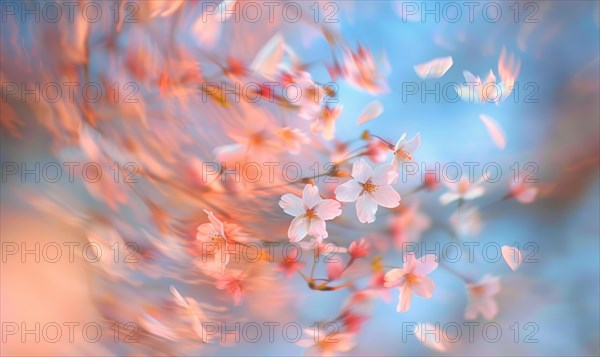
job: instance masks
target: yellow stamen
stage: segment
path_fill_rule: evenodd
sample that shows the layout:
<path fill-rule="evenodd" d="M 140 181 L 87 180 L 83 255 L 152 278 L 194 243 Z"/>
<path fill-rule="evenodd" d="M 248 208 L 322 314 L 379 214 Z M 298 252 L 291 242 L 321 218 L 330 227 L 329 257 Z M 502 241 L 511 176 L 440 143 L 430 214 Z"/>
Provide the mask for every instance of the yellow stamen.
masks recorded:
<path fill-rule="evenodd" d="M 365 193 L 370 193 L 376 191 L 378 186 L 373 184 L 371 180 L 369 180 L 366 182 L 367 183 L 361 184 L 363 189 L 361 193 L 361 195 Z"/>
<path fill-rule="evenodd" d="M 420 285 L 421 281 L 421 278 L 413 274 L 407 273 L 409 274 L 405 274 L 405 279 L 408 286 L 412 286 L 411 287 Z"/>
<path fill-rule="evenodd" d="M 318 215 L 315 213 L 313 209 L 307 209 L 305 215 L 305 217 L 309 222 L 314 220 L 318 220 L 320 219 Z"/>
<path fill-rule="evenodd" d="M 211 235 L 210 240 L 213 243 L 220 244 L 225 242 L 226 241 L 224 237 L 216 232 Z"/>
<path fill-rule="evenodd" d="M 411 161 L 412 161 L 412 154 L 404 150 L 400 149 L 395 152 L 395 155 L 404 160 Z"/>

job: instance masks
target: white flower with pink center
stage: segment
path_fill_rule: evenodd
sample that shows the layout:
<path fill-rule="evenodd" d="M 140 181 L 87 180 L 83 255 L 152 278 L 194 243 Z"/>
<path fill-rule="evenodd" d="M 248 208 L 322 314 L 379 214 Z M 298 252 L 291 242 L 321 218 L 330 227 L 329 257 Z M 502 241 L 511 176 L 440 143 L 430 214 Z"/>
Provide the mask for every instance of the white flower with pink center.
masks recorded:
<path fill-rule="evenodd" d="M 310 185 L 306 185 L 301 198 L 292 194 L 286 194 L 282 196 L 279 204 L 285 213 L 295 217 L 292 221 L 288 230 L 288 236 L 291 242 L 298 242 L 308 235 L 315 237 L 319 241 L 328 237 L 325 221 L 333 219 L 341 214 L 341 206 L 339 202 L 331 199 L 322 199 L 319 193 L 317 186 Z"/>
<path fill-rule="evenodd" d="M 355 162 L 352 171 L 352 175 L 353 179 L 339 186 L 335 190 L 336 198 L 342 202 L 356 202 L 357 215 L 361 223 L 371 223 L 375 221 L 375 216 L 379 206 L 390 208 L 398 207 L 401 197 L 390 184 L 395 181 L 398 175 L 389 164 L 379 166 L 373 170 L 365 160 L 361 159 Z"/>

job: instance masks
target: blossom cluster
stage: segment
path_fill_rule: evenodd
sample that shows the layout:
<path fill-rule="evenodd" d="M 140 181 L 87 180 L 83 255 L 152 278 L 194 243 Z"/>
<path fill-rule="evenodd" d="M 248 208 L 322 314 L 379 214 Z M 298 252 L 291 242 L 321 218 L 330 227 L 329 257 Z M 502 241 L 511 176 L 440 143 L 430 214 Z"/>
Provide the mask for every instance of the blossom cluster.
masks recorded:
<path fill-rule="evenodd" d="M 139 342 L 125 347 L 130 354 L 211 353 L 230 346 L 220 342 L 227 331 L 204 331 L 207 321 L 247 321 L 260 318 L 307 318 L 298 303 L 297 295 L 344 291 L 338 309 L 296 342 L 309 353 L 329 354 L 354 350 L 377 302 L 391 302 L 390 291 L 398 289 L 399 297 L 393 299 L 398 316 L 412 309 L 414 296 L 430 300 L 436 293 L 436 282 L 450 275 L 461 279 L 469 303 L 464 307 L 464 319 L 494 319 L 500 308 L 495 299 L 501 288 L 501 277 L 490 274 L 475 277 L 445 265 L 441 256 L 406 252 L 404 244 L 432 238 L 427 233 L 440 227 L 446 238 L 459 240 L 482 235 L 485 209 L 498 204 L 530 204 L 538 197 L 538 188 L 524 181 L 489 184 L 484 177 L 474 182 L 466 177 L 453 183 L 430 174 L 415 188 L 399 179 L 405 164 L 416 161 L 422 147 L 435 145 L 420 131 L 395 137 L 360 128 L 351 139 L 337 133 L 348 117 L 359 125 L 388 118 L 377 98 L 361 113 L 344 113 L 344 97 L 324 83 L 338 82 L 363 96 L 377 97 L 390 91 L 388 82 L 392 65 L 412 69 L 423 80 L 442 77 L 453 65 L 452 57 L 437 58 L 422 64 L 390 63 L 384 51 L 343 38 L 339 28 L 319 23 L 290 22 L 277 17 L 265 27 L 251 22 L 227 22 L 227 9 L 237 1 L 226 0 L 205 15 L 200 1 L 140 1 L 136 23 L 103 21 L 49 24 L 39 23 L 26 30 L 35 39 L 51 33 L 53 41 L 36 42 L 36 53 L 45 53 L 52 59 L 42 64 L 15 40 L 5 44 L 19 59 L 0 73 L 3 82 L 64 81 L 97 81 L 110 88 L 110 84 L 135 82 L 139 87 L 135 102 L 112 100 L 128 94 L 117 90 L 97 101 L 22 101 L 3 103 L 2 127 L 13 136 L 27 140 L 30 127 L 45 129 L 53 155 L 64 160 L 86 160 L 128 175 L 127 169 L 113 163 L 136 163 L 135 183 L 117 184 L 111 175 L 103 175 L 94 182 L 81 182 L 81 192 L 60 186 L 23 200 L 49 218 L 65 224 L 105 251 L 135 243 L 137 256 L 134 265 L 106 258 L 90 267 L 93 300 L 103 318 L 113 322 L 134 321 L 141 327 Z M 271 175 L 252 181 L 221 180 L 247 163 L 284 162 L 292 157 L 301 162 L 336 163 L 317 175 L 327 179 L 317 182 L 314 175 L 287 181 Z M 509 93 L 520 71 L 520 61 L 504 49 L 498 55 L 499 81 L 491 70 L 484 80 L 464 70 L 465 81 L 475 84 L 476 102 L 485 102 L 494 95 L 484 90 L 490 82 L 501 86 L 504 94 Z M 262 248 L 254 261 L 236 259 L 237 248 L 277 242 L 293 242 L 295 249 L 282 248 L 280 259 L 270 259 L 270 253 Z M 482 126 L 500 150 L 508 144 L 499 123 L 482 113 Z M 506 244 L 501 248 L 507 271 L 520 268 L 524 256 L 518 248 Z M 303 94 L 293 100 L 269 88 L 268 82 L 291 84 Z M 322 59 L 303 57 L 302 43 L 327 47 Z M 19 25 L 11 16 L 5 26 L 18 38 Z M 332 341 L 328 340 L 328 322 L 340 327 Z M 447 220 L 428 214 L 428 210 L 445 210 Z M 208 181 L 203 170 L 207 163 L 216 163 Z M 425 197 L 438 196 L 434 205 L 424 203 Z M 297 248 L 311 253 L 298 260 Z M 336 259 L 327 259 L 333 245 Z M 16 105 L 26 105 L 28 116 Z"/>

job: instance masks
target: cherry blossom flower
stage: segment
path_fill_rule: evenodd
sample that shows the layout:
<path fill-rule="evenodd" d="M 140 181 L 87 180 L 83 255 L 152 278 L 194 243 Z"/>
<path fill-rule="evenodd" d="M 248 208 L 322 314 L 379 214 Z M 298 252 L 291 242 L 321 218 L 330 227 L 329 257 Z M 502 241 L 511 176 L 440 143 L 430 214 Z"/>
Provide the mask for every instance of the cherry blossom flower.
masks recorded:
<path fill-rule="evenodd" d="M 388 302 L 391 300 L 390 293 L 389 289 L 385 285 L 385 275 L 382 271 L 380 272 L 376 272 L 372 277 L 369 283 L 367 290 L 377 295 L 386 302 Z"/>
<path fill-rule="evenodd" d="M 250 160 L 261 163 L 273 161 L 277 158 L 276 153 L 282 149 L 275 134 L 276 127 L 272 124 L 273 118 L 263 110 L 254 108 L 248 108 L 252 119 L 243 125 L 233 127 L 228 130 L 227 134 L 236 142 L 235 144 L 223 145 L 214 149 L 214 153 L 218 161 L 233 164 Z"/>
<path fill-rule="evenodd" d="M 229 261 L 229 256 L 227 253 L 227 237 L 225 234 L 225 228 L 223 222 L 216 218 L 212 212 L 207 210 L 203 210 L 208 216 L 210 223 L 201 224 L 197 228 L 196 238 L 201 244 L 201 250 L 204 255 L 210 255 L 213 259 L 214 264 L 219 272 L 223 272 Z"/>
<path fill-rule="evenodd" d="M 424 182 L 423 184 L 425 188 L 429 191 L 433 191 L 439 188 L 440 184 L 439 178 L 437 174 L 432 172 L 426 172 L 424 176 Z"/>
<path fill-rule="evenodd" d="M 345 310 L 341 313 L 340 320 L 343 327 L 350 333 L 356 334 L 360 331 L 362 327 L 369 319 L 369 317 L 356 312 L 351 310 Z"/>
<path fill-rule="evenodd" d="M 298 271 L 303 268 L 305 264 L 301 260 L 300 262 L 301 253 L 298 249 L 290 251 L 287 251 L 286 255 L 278 265 L 275 270 L 283 272 L 286 278 L 288 278 L 292 276 L 294 272 Z"/>
<path fill-rule="evenodd" d="M 437 268 L 438 264 L 435 255 L 429 254 L 417 259 L 414 253 L 409 253 L 404 256 L 404 264 L 403 268 L 397 268 L 391 270 L 385 274 L 385 286 L 389 288 L 399 287 L 399 301 L 397 308 L 397 312 L 405 312 L 409 310 L 411 304 L 412 292 L 424 298 L 431 298 L 433 292 L 435 288 L 435 283 L 427 275 Z"/>
<path fill-rule="evenodd" d="M 329 260 L 326 264 L 327 268 L 327 275 L 329 280 L 335 280 L 340 279 L 345 269 L 345 267 L 341 260 L 342 259 L 337 258 Z"/>
<path fill-rule="evenodd" d="M 387 144 L 380 140 L 376 139 L 368 141 L 367 148 L 365 154 L 372 162 L 377 164 L 383 162 L 387 160 L 390 149 Z"/>
<path fill-rule="evenodd" d="M 394 148 L 394 156 L 391 163 L 394 170 L 398 171 L 402 163 L 408 161 L 413 161 L 413 153 L 419 148 L 420 144 L 420 133 L 418 133 L 411 139 L 406 141 L 406 133 L 403 133 L 397 142 Z"/>
<path fill-rule="evenodd" d="M 297 345 L 308 348 L 304 355 L 310 355 L 331 356 L 335 355 L 339 352 L 348 352 L 356 345 L 353 334 L 346 332 L 338 332 L 337 330 L 333 330 L 332 327 L 338 326 L 334 323 L 331 323 L 331 325 L 323 324 L 317 329 L 310 328 L 303 330 L 309 337 L 300 340 L 296 342 Z M 336 331 L 333 334 L 332 331 Z"/>
<path fill-rule="evenodd" d="M 404 249 L 403 244 L 411 242 L 415 242 L 419 240 L 422 233 L 430 228 L 431 224 L 431 219 L 419 210 L 419 203 L 416 202 L 409 205 L 391 218 L 390 223 L 390 230 L 397 249 Z"/>
<path fill-rule="evenodd" d="M 498 307 L 496 301 L 492 298 L 500 291 L 500 285 L 499 278 L 490 275 L 486 275 L 476 284 L 467 284 L 467 290 L 469 299 L 469 303 L 465 312 L 465 319 L 470 320 L 476 319 L 480 313 L 486 320 L 492 320 L 496 315 L 498 311 Z"/>
<path fill-rule="evenodd" d="M 320 240 L 328 237 L 325 221 L 333 219 L 341 214 L 341 206 L 339 202 L 329 199 L 322 199 L 318 191 L 318 187 L 309 184 L 304 187 L 302 198 L 292 194 L 286 194 L 282 196 L 279 204 L 285 213 L 295 217 L 292 221 L 288 231 L 288 236 L 291 242 L 299 242 L 308 234 Z"/>
<path fill-rule="evenodd" d="M 378 94 L 388 92 L 388 87 L 385 77 L 389 69 L 386 56 L 382 56 L 380 63 L 377 64 L 369 50 L 359 46 L 356 53 L 347 50 L 344 57 L 342 72 L 344 77 L 350 84 L 371 94 Z"/>
<path fill-rule="evenodd" d="M 360 240 L 352 242 L 349 246 L 348 251 L 352 259 L 357 259 L 365 256 L 369 254 L 370 252 L 370 244 L 363 238 L 360 239 Z"/>
<path fill-rule="evenodd" d="M 192 327 L 197 336 L 201 338 L 205 342 L 209 342 L 210 338 L 205 334 L 204 329 L 202 323 L 207 321 L 208 319 L 205 313 L 195 300 L 191 298 L 184 298 L 175 287 L 171 285 L 170 290 L 173 295 L 176 304 L 185 309 L 188 315 L 191 320 Z"/>
<path fill-rule="evenodd" d="M 302 144 L 306 144 L 310 142 L 308 138 L 303 132 L 297 129 L 285 127 L 277 130 L 276 133 L 280 140 L 282 144 L 287 150 L 290 154 L 296 155 L 300 153 L 301 148 Z"/>
<path fill-rule="evenodd" d="M 482 221 L 480 213 L 478 207 L 462 207 L 451 215 L 449 220 L 452 228 L 460 237 L 466 237 L 475 236 L 479 234 L 482 228 Z"/>
<path fill-rule="evenodd" d="M 315 134 L 320 132 L 322 137 L 326 140 L 330 140 L 334 139 L 335 127 L 335 122 L 339 117 L 343 109 L 343 105 L 335 105 L 337 106 L 329 107 L 327 106 L 321 109 L 320 114 L 315 118 L 311 124 L 311 129 Z"/>
<path fill-rule="evenodd" d="M 294 83 L 295 88 L 301 87 L 301 92 L 296 94 L 295 98 L 298 98 L 294 103 L 298 108 L 298 116 L 307 120 L 312 120 L 316 118 L 320 115 L 325 97 L 325 90 L 313 81 L 310 74 L 304 71 L 297 71 L 284 78 L 283 85 Z M 291 100 L 295 97 L 290 94 Z"/>
<path fill-rule="evenodd" d="M 233 300 L 235 306 L 239 305 L 241 302 L 243 294 L 242 277 L 228 274 L 220 274 L 215 276 L 215 287 L 220 290 L 224 290 Z"/>
<path fill-rule="evenodd" d="M 537 187 L 533 187 L 524 182 L 526 179 L 520 178 L 515 181 L 511 181 L 509 195 L 508 193 L 507 198 L 514 198 L 519 202 L 523 204 L 527 204 L 532 203 L 535 199 L 538 193 Z"/>
<path fill-rule="evenodd" d="M 446 180 L 443 181 L 446 186 L 451 192 L 447 192 L 440 196 L 440 201 L 442 205 L 447 205 L 454 201 L 459 200 L 465 201 L 472 200 L 481 197 L 485 193 L 485 189 L 479 185 L 485 180 L 485 176 L 476 182 L 472 184 L 467 176 L 463 176 L 458 182 L 449 182 Z"/>
<path fill-rule="evenodd" d="M 397 178 L 398 173 L 393 170 L 391 166 L 387 164 L 379 166 L 373 170 L 363 158 L 353 164 L 352 175 L 353 179 L 339 186 L 335 190 L 336 198 L 342 202 L 356 202 L 357 215 L 361 223 L 371 223 L 375 221 L 375 216 L 379 205 L 388 208 L 393 208 L 398 206 L 400 201 L 400 196 L 390 184 Z"/>

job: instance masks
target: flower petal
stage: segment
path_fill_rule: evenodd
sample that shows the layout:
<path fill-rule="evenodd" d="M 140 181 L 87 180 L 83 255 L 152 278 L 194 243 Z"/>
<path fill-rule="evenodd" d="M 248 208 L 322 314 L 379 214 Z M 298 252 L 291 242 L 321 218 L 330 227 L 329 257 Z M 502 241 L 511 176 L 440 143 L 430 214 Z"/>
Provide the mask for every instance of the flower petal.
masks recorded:
<path fill-rule="evenodd" d="M 211 211 L 205 210 L 204 211 L 208 216 L 208 218 L 211 223 L 216 231 L 224 237 L 225 237 L 224 230 L 224 226 L 222 222 L 217 218 L 214 215 Z"/>
<path fill-rule="evenodd" d="M 413 292 L 418 295 L 424 298 L 431 298 L 434 290 L 435 290 L 435 285 L 434 281 L 430 278 L 426 276 L 422 275 L 419 276 L 420 280 L 420 284 L 411 286 Z"/>
<path fill-rule="evenodd" d="M 354 163 L 351 176 L 360 183 L 366 183 L 373 175 L 372 168 L 365 160 L 361 158 L 360 160 Z"/>
<path fill-rule="evenodd" d="M 485 275 L 479 283 L 480 286 L 483 286 L 484 290 L 482 294 L 484 296 L 490 297 L 496 294 L 500 291 L 501 286 L 500 285 L 500 281 L 499 277 L 494 276 L 490 275 Z"/>
<path fill-rule="evenodd" d="M 404 270 L 408 273 L 413 273 L 416 267 L 416 255 L 413 253 L 408 253 L 404 255 L 403 260 L 403 266 Z"/>
<path fill-rule="evenodd" d="M 412 290 L 407 284 L 405 285 L 399 289 L 399 301 L 397 307 L 397 312 L 407 312 L 409 309 L 411 304 L 412 296 Z"/>
<path fill-rule="evenodd" d="M 382 104 L 379 100 L 375 100 L 368 105 L 360 116 L 358 120 L 357 125 L 359 125 L 365 123 L 374 119 L 378 117 L 384 112 L 384 108 Z"/>
<path fill-rule="evenodd" d="M 430 274 L 434 270 L 438 267 L 438 263 L 434 254 L 426 254 L 420 258 L 415 261 L 414 273 L 424 275 Z"/>
<path fill-rule="evenodd" d="M 406 136 L 406 132 L 404 132 L 401 136 L 396 143 L 395 148 L 394 150 L 397 151 L 399 149 L 403 148 L 405 141 Z"/>
<path fill-rule="evenodd" d="M 318 203 L 322 201 L 322 198 L 320 197 L 318 187 L 314 185 L 307 184 L 304 189 L 303 192 L 302 200 L 305 209 L 311 209 L 315 207 Z"/>
<path fill-rule="evenodd" d="M 485 189 L 482 187 L 472 187 L 468 192 L 464 194 L 463 199 L 468 200 L 472 200 L 477 198 L 481 196 L 485 193 Z"/>
<path fill-rule="evenodd" d="M 330 280 L 334 280 L 339 279 L 342 275 L 344 271 L 344 264 L 343 266 L 341 259 L 336 259 L 338 260 L 333 260 L 327 263 L 327 275 Z"/>
<path fill-rule="evenodd" d="M 293 194 L 284 194 L 279 202 L 279 206 L 283 209 L 285 213 L 295 217 L 304 214 L 305 212 L 304 206 L 301 198 Z"/>
<path fill-rule="evenodd" d="M 405 269 L 396 268 L 389 271 L 384 275 L 384 286 L 388 288 L 400 286 L 404 283 L 405 279 L 404 276 L 406 272 Z"/>
<path fill-rule="evenodd" d="M 460 197 L 461 196 L 456 193 L 452 192 L 447 192 L 443 194 L 442 194 L 439 199 L 441 204 L 443 205 L 447 205 L 452 202 L 459 199 Z"/>
<path fill-rule="evenodd" d="M 320 219 L 318 220 L 309 222 L 308 227 L 308 234 L 318 239 L 323 239 L 328 237 L 328 233 L 326 230 L 326 224 L 324 220 Z"/>
<path fill-rule="evenodd" d="M 384 164 L 377 167 L 373 172 L 373 176 L 372 181 L 374 184 L 379 186 L 384 185 L 388 185 L 395 181 L 399 174 L 394 170 L 392 166 L 388 164 Z"/>
<path fill-rule="evenodd" d="M 522 255 L 518 248 L 507 246 L 506 245 L 501 248 L 502 255 L 504 259 L 509 266 L 513 271 L 516 271 L 521 264 L 522 262 Z"/>
<path fill-rule="evenodd" d="M 297 217 L 293 219 L 288 230 L 288 236 L 291 242 L 296 242 L 300 241 L 307 235 L 309 228 L 308 222 L 305 217 Z"/>
<path fill-rule="evenodd" d="M 202 242 L 206 242 L 210 241 L 211 234 L 214 230 L 213 224 L 209 223 L 205 223 L 198 226 L 197 229 L 196 239 L 202 241 Z"/>
<path fill-rule="evenodd" d="M 377 203 L 379 205 L 383 207 L 389 208 L 393 208 L 399 206 L 400 201 L 401 197 L 400 196 L 391 185 L 384 185 L 382 186 L 378 186 L 376 190 L 373 192 L 371 194 Z"/>
<path fill-rule="evenodd" d="M 342 202 L 353 202 L 357 200 L 362 189 L 361 185 L 355 180 L 351 180 L 337 187 L 334 192 L 336 196 L 336 199 Z"/>
<path fill-rule="evenodd" d="M 440 78 L 448 71 L 453 64 L 453 60 L 451 56 L 435 58 L 427 62 L 417 65 L 413 66 L 416 73 L 421 79 Z"/>
<path fill-rule="evenodd" d="M 420 133 L 417 133 L 413 138 L 405 143 L 404 146 L 403 150 L 408 151 L 406 152 L 412 153 L 417 150 L 420 146 Z"/>
<path fill-rule="evenodd" d="M 325 199 L 318 203 L 315 207 L 315 213 L 323 220 L 329 220 L 333 219 L 338 216 L 342 214 L 341 208 L 341 204 L 335 200 L 329 199 Z"/>
<path fill-rule="evenodd" d="M 377 202 L 373 199 L 371 195 L 367 194 L 362 194 L 358 199 L 356 205 L 357 215 L 361 223 L 371 223 L 375 221 L 375 215 L 377 211 L 378 207 Z"/>
<path fill-rule="evenodd" d="M 536 187 L 528 187 L 523 190 L 517 194 L 515 195 L 515 199 L 521 203 L 524 204 L 528 204 L 533 202 L 537 196 L 538 190 Z"/>

